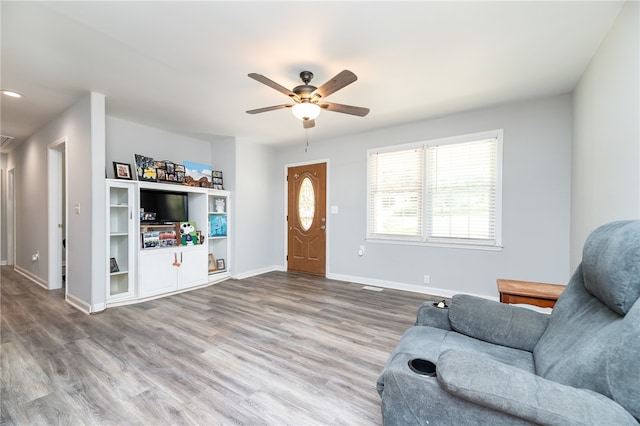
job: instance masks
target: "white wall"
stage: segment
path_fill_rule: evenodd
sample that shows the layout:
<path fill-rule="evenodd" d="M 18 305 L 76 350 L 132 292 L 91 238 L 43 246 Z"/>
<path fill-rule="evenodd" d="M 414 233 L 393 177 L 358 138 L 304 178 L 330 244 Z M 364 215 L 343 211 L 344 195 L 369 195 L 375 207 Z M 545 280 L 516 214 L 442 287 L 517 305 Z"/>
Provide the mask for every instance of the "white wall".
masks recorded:
<path fill-rule="evenodd" d="M 89 309 L 94 300 L 104 300 L 104 294 L 95 294 L 96 291 L 104 293 L 106 262 L 99 262 L 105 255 L 104 214 L 105 210 L 104 175 L 95 164 L 104 164 L 104 95 L 92 93 L 83 98 L 20 145 L 10 154 L 7 169 L 15 168 L 16 224 L 16 252 L 15 267 L 46 287 L 48 276 L 48 164 L 48 145 L 66 136 L 67 163 L 69 172 L 73 177 L 68 180 L 68 187 L 66 208 L 69 213 L 67 225 L 67 285 L 69 297 L 80 304 L 83 309 Z M 81 205 L 81 214 L 73 214 L 75 204 Z M 40 259 L 34 262 L 31 255 L 36 252 L 40 252 Z"/>
<path fill-rule="evenodd" d="M 582 258 L 582 247 L 587 236 L 595 228 L 610 221 L 640 218 L 640 28 L 640 7 L 637 1 L 626 3 L 583 75 L 574 93 L 574 131 L 572 177 L 571 238 L 571 265 L 575 268 Z"/>
<path fill-rule="evenodd" d="M 311 132 L 309 153 L 305 154 L 303 145 L 281 148 L 278 152 L 279 182 L 283 182 L 285 164 L 329 158 L 327 205 L 339 207 L 339 214 L 329 215 L 328 229 L 329 277 L 445 295 L 462 292 L 497 298 L 496 277 L 563 283 L 569 279 L 569 241 L 571 122 L 571 98 L 569 94 L 550 98 L 527 101 L 456 114 L 441 118 L 328 141 L 314 141 Z M 504 249 L 500 252 L 398 245 L 366 242 L 366 152 L 368 148 L 428 140 L 489 130 L 504 128 L 503 195 L 503 231 Z M 273 190 L 279 196 L 274 202 L 277 218 L 284 218 L 284 196 L 282 183 L 278 183 Z M 280 237 L 274 250 L 284 254 L 284 240 Z M 357 257 L 358 245 L 365 245 L 365 256 Z M 423 284 L 424 274 L 430 275 L 430 285 Z"/>

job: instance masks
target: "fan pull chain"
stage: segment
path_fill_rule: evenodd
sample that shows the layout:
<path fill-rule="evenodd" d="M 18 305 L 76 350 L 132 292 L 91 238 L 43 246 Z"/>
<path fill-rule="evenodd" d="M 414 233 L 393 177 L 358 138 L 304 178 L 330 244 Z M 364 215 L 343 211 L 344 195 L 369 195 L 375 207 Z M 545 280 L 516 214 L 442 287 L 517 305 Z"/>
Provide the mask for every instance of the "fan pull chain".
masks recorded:
<path fill-rule="evenodd" d="M 305 138 L 306 140 L 305 153 L 307 153 L 309 148 L 309 130 L 307 129 L 305 129 Z"/>

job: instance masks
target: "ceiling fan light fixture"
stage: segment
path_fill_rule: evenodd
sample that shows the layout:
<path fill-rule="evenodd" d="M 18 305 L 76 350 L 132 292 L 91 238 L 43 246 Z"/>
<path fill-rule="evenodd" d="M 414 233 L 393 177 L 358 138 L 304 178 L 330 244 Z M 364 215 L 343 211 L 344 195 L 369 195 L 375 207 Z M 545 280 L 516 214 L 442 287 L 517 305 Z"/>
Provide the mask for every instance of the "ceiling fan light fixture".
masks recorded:
<path fill-rule="evenodd" d="M 301 120 L 314 120 L 319 114 L 321 110 L 319 106 L 313 103 L 305 102 L 301 102 L 303 103 L 298 103 L 292 107 L 292 112 L 295 117 Z"/>

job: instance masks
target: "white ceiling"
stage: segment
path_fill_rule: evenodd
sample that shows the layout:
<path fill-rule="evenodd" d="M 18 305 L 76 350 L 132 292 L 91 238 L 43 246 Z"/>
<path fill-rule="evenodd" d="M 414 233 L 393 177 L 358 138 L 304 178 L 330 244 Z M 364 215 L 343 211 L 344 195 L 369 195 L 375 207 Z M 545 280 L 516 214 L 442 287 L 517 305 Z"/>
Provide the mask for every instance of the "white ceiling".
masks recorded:
<path fill-rule="evenodd" d="M 1 87 L 23 93 L 24 99 L 1 98 L 1 134 L 15 137 L 19 143 L 91 90 L 105 94 L 108 115 L 211 141 L 220 136 L 234 136 L 276 145 L 304 139 L 302 124 L 286 109 L 251 116 L 244 111 L 289 102 L 286 96 L 247 77 L 248 72 L 260 73 L 290 89 L 301 83 L 297 75 L 304 69 L 315 73 L 313 84 L 319 86 L 345 68 L 357 73 L 359 80 L 329 97 L 329 101 L 371 108 L 367 118 L 323 111 L 308 137 L 320 139 L 370 130 L 510 101 L 566 93 L 573 89 L 623 4 L 611 1 L 413 2 L 309 2 L 305 1 L 261 2 L 17 2 L 1 1 Z"/>

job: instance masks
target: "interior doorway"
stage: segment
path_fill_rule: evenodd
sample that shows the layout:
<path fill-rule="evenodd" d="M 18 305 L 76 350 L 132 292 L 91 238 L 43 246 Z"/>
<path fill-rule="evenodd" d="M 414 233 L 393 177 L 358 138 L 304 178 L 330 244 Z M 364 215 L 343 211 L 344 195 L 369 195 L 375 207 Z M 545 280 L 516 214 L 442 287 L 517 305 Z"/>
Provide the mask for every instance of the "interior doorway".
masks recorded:
<path fill-rule="evenodd" d="M 11 168 L 8 172 L 7 177 L 7 216 L 6 220 L 7 228 L 7 235 L 6 239 L 7 243 L 7 265 L 14 265 L 15 261 L 15 169 Z"/>
<path fill-rule="evenodd" d="M 318 163 L 291 167 L 287 168 L 287 205 L 287 270 L 306 273 L 325 277 L 326 271 L 326 175 L 327 163 Z"/>
<path fill-rule="evenodd" d="M 67 181 L 66 164 L 66 138 L 62 138 L 50 144 L 48 151 L 49 175 L 49 198 L 48 202 L 49 208 L 49 234 L 48 285 L 49 289 L 56 289 L 65 288 L 65 300 L 68 287 L 66 280 L 67 259 L 66 210 Z"/>

